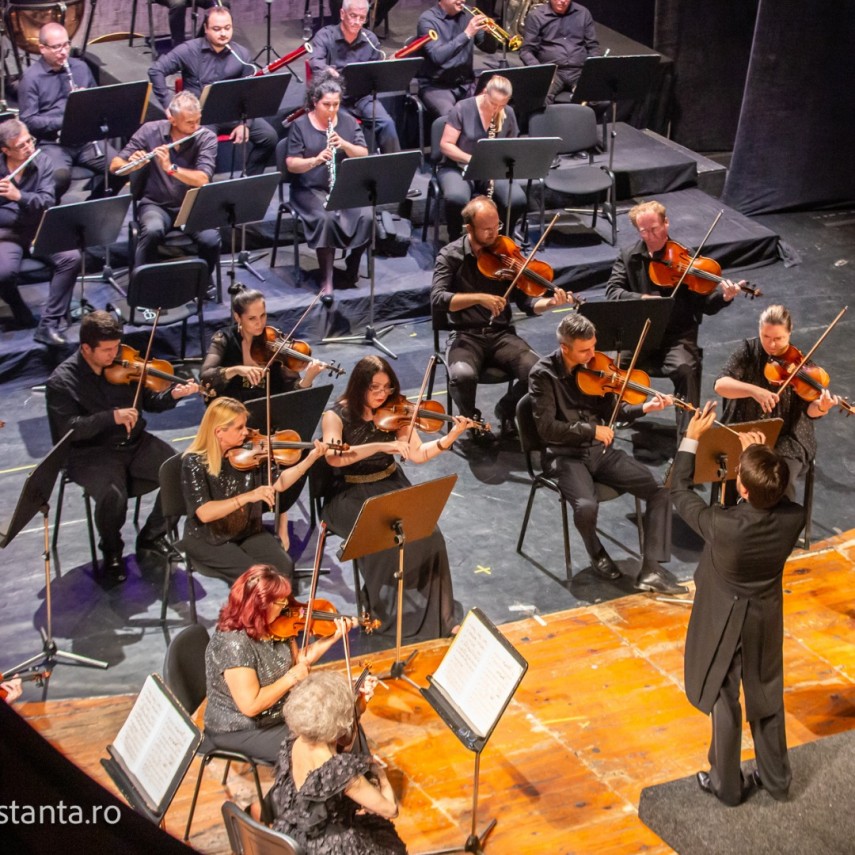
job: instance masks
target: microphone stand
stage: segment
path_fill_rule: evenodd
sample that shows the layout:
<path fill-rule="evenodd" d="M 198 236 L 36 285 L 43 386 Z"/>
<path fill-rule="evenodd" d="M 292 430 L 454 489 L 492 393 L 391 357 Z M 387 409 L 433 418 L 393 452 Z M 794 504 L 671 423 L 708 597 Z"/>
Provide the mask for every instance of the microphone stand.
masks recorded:
<path fill-rule="evenodd" d="M 272 0 L 265 0 L 266 6 L 266 12 L 265 16 L 266 22 L 266 42 L 265 46 L 261 48 L 255 56 L 253 61 L 258 61 L 262 54 L 266 54 L 266 60 L 265 64 L 269 65 L 274 55 L 278 59 L 280 55 L 272 46 L 271 23 Z"/>

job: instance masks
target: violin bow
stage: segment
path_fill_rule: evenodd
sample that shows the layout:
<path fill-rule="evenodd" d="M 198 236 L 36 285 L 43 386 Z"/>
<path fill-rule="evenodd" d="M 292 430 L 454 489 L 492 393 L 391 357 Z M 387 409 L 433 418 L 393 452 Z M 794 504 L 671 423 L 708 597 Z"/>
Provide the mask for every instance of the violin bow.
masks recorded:
<path fill-rule="evenodd" d="M 719 221 L 723 214 L 723 209 L 721 209 L 714 219 L 706 234 L 700 243 L 689 263 L 685 268 L 680 278 L 672 291 L 670 296 L 673 298 L 683 283 L 686 277 L 691 271 L 704 246 L 709 238 L 713 230 Z"/>
<path fill-rule="evenodd" d="M 140 374 L 140 376 L 132 407 L 138 409 L 141 392 L 144 387 L 148 365 L 150 360 L 154 337 L 156 332 L 157 326 L 162 309 L 158 308 L 155 313 L 151 331 L 148 342 L 146 352 Z"/>
<path fill-rule="evenodd" d="M 306 617 L 302 649 L 304 655 L 307 653 L 308 643 L 311 633 L 311 624 L 313 616 L 313 603 L 316 595 L 321 562 L 327 533 L 327 524 L 321 520 L 316 550 L 315 559 L 312 573 L 307 606 Z M 347 640 L 345 637 L 345 650 L 347 655 Z"/>
<path fill-rule="evenodd" d="M 844 306 L 810 349 L 803 357 L 794 370 L 788 376 L 777 390 L 777 394 L 780 395 L 797 375 L 800 370 L 801 370 L 841 318 L 848 311 L 848 306 Z"/>
<path fill-rule="evenodd" d="M 629 366 L 627 370 L 610 419 L 607 427 L 611 429 L 616 420 L 621 402 L 628 386 L 631 374 L 634 369 L 636 363 L 647 334 L 651 325 L 650 318 L 647 318 L 643 327 Z M 604 454 L 606 449 L 604 445 Z"/>
<path fill-rule="evenodd" d="M 536 244 L 517 271 L 517 272 L 503 296 L 503 299 L 507 300 L 512 292 L 518 281 L 525 272 L 531 262 L 560 216 L 556 213 Z M 493 319 L 489 322 L 492 324 Z"/>
<path fill-rule="evenodd" d="M 415 424 L 418 418 L 418 414 L 424 397 L 431 373 L 436 361 L 436 355 L 434 354 L 429 358 L 423 378 L 422 383 L 410 421 L 407 437 L 407 444 L 409 444 L 415 428 Z"/>

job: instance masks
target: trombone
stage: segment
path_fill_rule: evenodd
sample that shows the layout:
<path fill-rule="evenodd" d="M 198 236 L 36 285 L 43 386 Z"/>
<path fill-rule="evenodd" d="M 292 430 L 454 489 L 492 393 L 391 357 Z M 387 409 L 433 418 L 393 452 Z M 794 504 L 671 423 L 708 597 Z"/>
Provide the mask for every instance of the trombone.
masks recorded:
<path fill-rule="evenodd" d="M 485 25 L 485 29 L 495 40 L 504 45 L 511 51 L 518 51 L 524 42 L 520 35 L 512 35 L 498 24 L 495 20 L 484 15 L 482 11 L 476 7 L 471 7 L 464 4 L 462 8 L 473 16 L 483 16 L 486 18 Z"/>

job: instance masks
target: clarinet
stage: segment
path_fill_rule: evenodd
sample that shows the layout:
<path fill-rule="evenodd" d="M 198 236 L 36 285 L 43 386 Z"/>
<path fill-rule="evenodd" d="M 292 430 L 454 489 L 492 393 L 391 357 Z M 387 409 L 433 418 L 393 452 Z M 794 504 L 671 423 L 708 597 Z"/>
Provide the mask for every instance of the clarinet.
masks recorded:
<path fill-rule="evenodd" d="M 76 91 L 77 87 L 73 78 L 72 70 L 71 70 L 69 62 L 66 60 L 63 64 L 63 69 L 67 76 L 70 88 L 70 92 Z"/>
<path fill-rule="evenodd" d="M 328 171 L 328 179 L 329 189 L 326 197 L 325 204 L 328 203 L 336 180 L 336 147 L 332 144 L 333 129 L 332 118 L 329 117 L 327 131 L 327 149 L 332 152 L 332 156 L 327 163 Z"/>

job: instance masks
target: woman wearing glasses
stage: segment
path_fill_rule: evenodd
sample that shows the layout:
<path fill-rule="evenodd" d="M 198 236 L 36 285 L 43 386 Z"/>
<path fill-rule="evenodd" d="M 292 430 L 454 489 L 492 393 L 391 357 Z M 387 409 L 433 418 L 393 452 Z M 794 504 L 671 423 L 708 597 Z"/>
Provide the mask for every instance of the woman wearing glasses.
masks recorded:
<path fill-rule="evenodd" d="M 343 536 L 349 534 L 366 499 L 411 485 L 395 457 L 417 464 L 425 463 L 449 450 L 454 441 L 473 424 L 468 418 L 456 417 L 449 433 L 423 444 L 417 432 L 404 427 L 395 432 L 380 430 L 373 422 L 374 413 L 386 403 L 396 401 L 401 395 L 400 382 L 386 359 L 367 355 L 352 370 L 345 392 L 332 408 L 324 414 L 322 424 L 325 441 L 339 440 L 350 446 L 350 450 L 328 460 L 335 476 L 325 493 L 329 496 L 322 515 L 332 531 Z M 430 537 L 407 543 L 403 624 L 403 635 L 408 641 L 425 640 L 449 635 L 456 623 L 450 571 L 444 538 L 438 528 Z M 359 564 L 372 617 L 381 621 L 380 633 L 394 634 L 396 619 L 396 573 L 398 569 L 398 551 L 390 549 L 360 559 Z"/>

